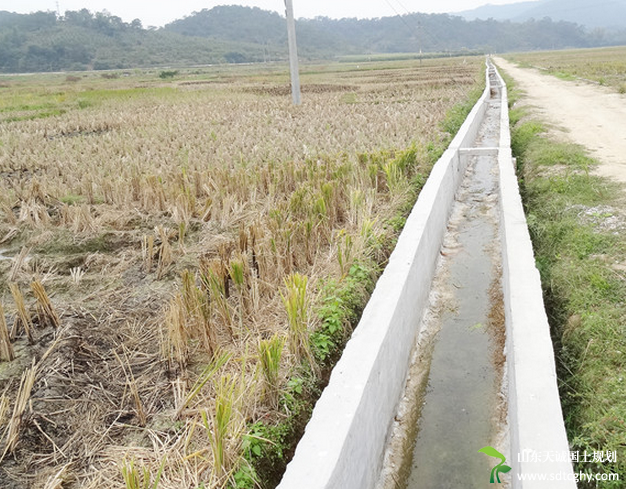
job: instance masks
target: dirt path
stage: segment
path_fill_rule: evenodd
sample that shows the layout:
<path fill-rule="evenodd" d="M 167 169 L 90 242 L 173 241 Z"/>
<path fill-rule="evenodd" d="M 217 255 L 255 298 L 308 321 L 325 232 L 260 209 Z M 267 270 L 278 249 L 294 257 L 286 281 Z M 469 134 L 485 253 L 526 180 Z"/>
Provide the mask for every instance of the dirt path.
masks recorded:
<path fill-rule="evenodd" d="M 602 164 L 596 169 L 597 174 L 626 183 L 626 96 L 615 93 L 603 87 L 583 82 L 564 81 L 552 76 L 544 74 L 534 69 L 521 69 L 501 58 L 494 58 L 495 63 L 514 79 L 518 87 L 527 93 L 526 101 L 529 105 L 535 106 L 542 117 L 563 131 L 564 137 L 587 148 Z"/>

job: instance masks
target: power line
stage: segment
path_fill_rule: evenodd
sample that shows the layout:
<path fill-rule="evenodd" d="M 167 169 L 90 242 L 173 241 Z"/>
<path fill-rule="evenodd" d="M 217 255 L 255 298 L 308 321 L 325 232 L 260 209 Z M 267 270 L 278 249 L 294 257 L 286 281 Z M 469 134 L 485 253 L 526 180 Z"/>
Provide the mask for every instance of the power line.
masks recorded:
<path fill-rule="evenodd" d="M 400 15 L 396 9 L 393 5 L 394 4 L 391 4 L 389 0 L 385 0 L 385 1 L 391 8 L 396 14 L 397 16 L 401 16 Z"/>
<path fill-rule="evenodd" d="M 405 26 L 411 30 L 415 30 L 417 35 L 419 33 L 418 29 L 414 26 L 409 25 L 406 21 L 403 15 L 400 14 L 390 2 L 389 0 L 385 0 L 385 1 L 393 10 L 400 19 L 405 25 Z M 404 6 L 403 8 L 408 12 L 406 13 L 410 15 L 410 11 L 409 13 Z"/>
<path fill-rule="evenodd" d="M 418 44 L 418 48 L 421 54 L 421 45 L 420 38 L 421 24 L 418 15 L 418 25 L 417 27 L 409 25 L 406 21 L 404 15 L 400 14 L 389 0 L 384 0 L 391 8 L 410 31 L 414 31 L 417 39 Z M 408 15 L 413 15 L 408 10 L 399 0 L 395 0 L 404 10 Z"/>
<path fill-rule="evenodd" d="M 395 0 L 396 2 L 397 3 L 402 7 L 407 14 L 411 14 L 411 12 L 409 12 L 409 11 L 400 0 Z"/>

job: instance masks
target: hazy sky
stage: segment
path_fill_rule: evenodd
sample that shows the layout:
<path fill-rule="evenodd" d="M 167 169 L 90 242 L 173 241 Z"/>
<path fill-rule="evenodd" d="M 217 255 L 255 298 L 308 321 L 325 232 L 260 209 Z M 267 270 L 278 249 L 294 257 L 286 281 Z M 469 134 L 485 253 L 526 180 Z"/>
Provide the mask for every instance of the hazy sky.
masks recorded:
<path fill-rule="evenodd" d="M 284 0 L 249 0 L 245 1 L 213 0 L 163 0 L 57 0 L 4 0 L 0 0 L 0 9 L 21 13 L 27 13 L 39 10 L 57 11 L 57 2 L 61 13 L 67 10 L 79 10 L 85 7 L 93 12 L 106 10 L 128 22 L 136 18 L 142 19 L 144 26 L 160 26 L 204 8 L 211 8 L 217 5 L 234 4 L 259 7 L 284 13 Z M 326 16 L 334 18 L 349 17 L 367 18 L 389 16 L 411 12 L 436 13 L 461 11 L 471 9 L 488 3 L 495 4 L 503 4 L 514 3 L 521 0 L 348 0 L 293 0 L 295 16 L 309 18 L 317 16 Z"/>

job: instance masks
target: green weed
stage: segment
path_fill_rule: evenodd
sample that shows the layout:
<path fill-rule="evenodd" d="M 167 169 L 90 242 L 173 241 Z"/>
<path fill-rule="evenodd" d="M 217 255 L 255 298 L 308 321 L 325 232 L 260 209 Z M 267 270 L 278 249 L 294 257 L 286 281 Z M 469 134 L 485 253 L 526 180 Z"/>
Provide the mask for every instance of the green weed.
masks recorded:
<path fill-rule="evenodd" d="M 576 75 L 575 77 L 572 73 L 568 73 L 558 71 L 553 73 L 554 76 L 560 79 L 567 81 L 572 81 L 576 80 Z"/>
<path fill-rule="evenodd" d="M 271 405 L 274 405 L 279 392 L 279 377 L 281 360 L 285 343 L 285 339 L 275 334 L 271 339 L 265 340 L 260 340 L 258 348 L 259 362 L 261 366 L 261 370 L 265 381 L 265 391 L 266 395 L 270 400 Z"/>
<path fill-rule="evenodd" d="M 581 148 L 576 145 L 545 140 L 534 141 L 532 150 L 529 155 L 533 160 L 535 165 L 549 166 L 556 165 L 564 165 L 574 169 L 582 170 L 586 172 L 595 165 L 594 160 L 587 155 Z M 521 150 L 524 148 L 517 148 Z"/>
<path fill-rule="evenodd" d="M 302 359 L 312 359 L 309 343 L 309 302 L 307 291 L 308 278 L 296 272 L 285 279 L 286 292 L 281 295 L 288 317 L 289 331 L 289 345 L 292 353 Z"/>
<path fill-rule="evenodd" d="M 134 458 L 129 461 L 124 461 L 121 469 L 126 489 L 157 489 L 162 474 L 167 460 L 164 456 L 153 482 L 149 469 L 145 467 L 140 471 L 135 465 Z"/>
<path fill-rule="evenodd" d="M 159 74 L 159 78 L 164 79 L 169 79 L 173 78 L 179 73 L 178 70 L 164 70 L 166 71 L 161 71 Z"/>
<path fill-rule="evenodd" d="M 350 325 L 356 321 L 374 283 L 374 278 L 377 269 L 373 265 L 359 262 L 352 265 L 346 277 L 342 281 L 328 280 L 322 291 L 322 299 L 318 311 L 318 316 L 322 324 L 311 336 L 311 345 L 316 358 L 322 364 L 326 363 L 340 351 L 350 329 Z"/>
<path fill-rule="evenodd" d="M 84 196 L 74 194 L 68 194 L 60 198 L 60 201 L 66 204 L 71 205 L 75 205 L 83 203 L 85 200 Z"/>
<path fill-rule="evenodd" d="M 343 103 L 350 104 L 354 104 L 358 102 L 357 94 L 353 92 L 351 92 L 342 95 L 341 100 Z"/>
<path fill-rule="evenodd" d="M 525 157 L 526 157 L 528 148 L 532 143 L 537 144 L 537 136 L 545 131 L 544 125 L 536 121 L 528 121 L 522 124 L 514 126 L 511 132 L 511 146 L 513 153 L 518 159 L 518 163 L 522 164 Z"/>
<path fill-rule="evenodd" d="M 215 392 L 215 409 L 210 412 L 204 410 L 201 414 L 203 423 L 209 442 L 213 456 L 213 469 L 218 478 L 230 473 L 237 461 L 237 455 L 240 451 L 236 445 L 240 442 L 243 428 L 238 405 L 241 387 L 237 379 L 224 374 L 219 380 L 214 382 Z"/>

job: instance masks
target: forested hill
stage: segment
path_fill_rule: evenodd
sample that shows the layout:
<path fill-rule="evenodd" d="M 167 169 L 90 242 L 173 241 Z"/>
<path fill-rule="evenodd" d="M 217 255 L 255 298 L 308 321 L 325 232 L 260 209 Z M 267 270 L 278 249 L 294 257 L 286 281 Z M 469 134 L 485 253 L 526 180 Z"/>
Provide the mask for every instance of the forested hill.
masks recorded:
<path fill-rule="evenodd" d="M 92 13 L 87 10 L 65 12 L 60 18 L 54 12 L 39 12 L 25 15 L 0 11 L 0 73 L 125 68 L 156 66 L 176 66 L 232 62 L 250 62 L 284 60 L 287 55 L 286 27 L 284 18 L 275 13 L 247 7 L 221 6 L 195 13 L 159 29 L 144 28 L 139 18 L 129 23 L 106 12 Z M 300 19 L 297 23 L 299 54 L 303 59 L 329 59 L 339 55 L 356 54 L 463 51 L 493 52 L 599 46 L 626 42 L 626 33 L 589 33 L 576 24 L 545 20 L 519 23 L 475 20 L 470 22 L 458 17 L 447 15 L 412 14 L 371 20 L 315 18 L 310 20 Z"/>

